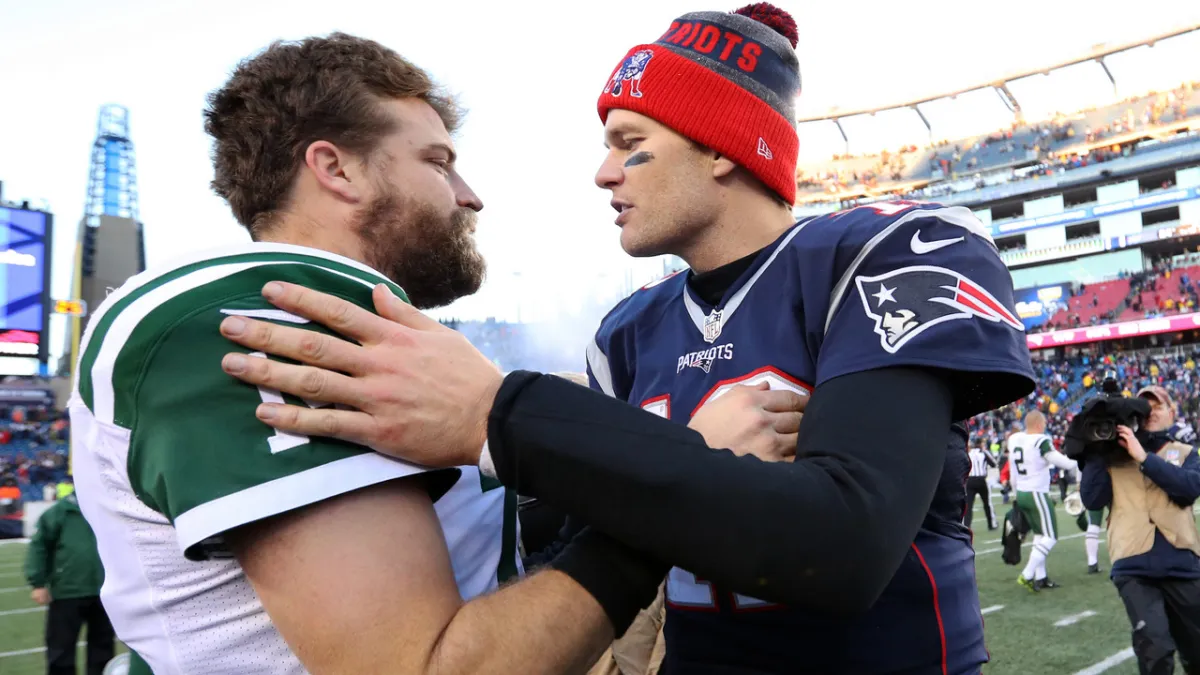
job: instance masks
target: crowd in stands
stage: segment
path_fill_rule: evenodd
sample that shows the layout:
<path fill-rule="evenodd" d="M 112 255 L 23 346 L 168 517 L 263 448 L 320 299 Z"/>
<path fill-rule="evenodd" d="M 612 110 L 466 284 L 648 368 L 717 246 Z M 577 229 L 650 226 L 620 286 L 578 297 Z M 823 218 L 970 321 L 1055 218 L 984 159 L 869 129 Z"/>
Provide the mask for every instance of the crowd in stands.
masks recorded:
<path fill-rule="evenodd" d="M 1200 115 L 1200 82 L 1187 82 L 1172 90 L 1133 97 L 1103 108 L 1090 108 L 1037 123 L 1014 121 L 1010 127 L 977 137 L 955 141 L 940 141 L 920 149 L 910 145 L 895 151 L 857 155 L 834 155 L 831 163 L 816 167 L 801 167 L 797 174 L 797 185 L 803 191 L 836 194 L 853 189 L 876 189 L 887 183 L 896 183 L 899 189 L 906 180 L 932 183 L 897 192 L 904 199 L 927 199 L 944 196 L 964 188 L 947 181 L 983 172 L 1009 169 L 1008 182 L 1020 181 L 1072 170 L 1129 156 L 1137 151 L 1137 141 L 1096 146 L 1097 142 L 1135 132 L 1145 131 Z M 983 179 L 978 176 L 974 187 L 984 187 Z"/>
<path fill-rule="evenodd" d="M 1200 358 L 1200 343 L 1159 353 L 1141 352 L 1116 352 L 1079 356 L 1061 361 L 1034 363 L 1038 381 L 1037 388 L 1027 397 L 1002 408 L 972 418 L 968 424 L 972 445 L 1003 446 L 1008 432 L 1032 410 L 1039 410 L 1047 416 L 1047 432 L 1060 450 L 1068 426 L 1085 401 L 1101 393 L 1105 374 L 1111 371 L 1115 373 L 1118 384 L 1125 396 L 1135 395 L 1141 388 L 1153 384 L 1165 387 L 1179 406 L 1179 420 L 1197 428 L 1200 424 L 1200 375 L 1195 368 Z"/>
<path fill-rule="evenodd" d="M 47 485 L 54 485 L 66 477 L 69 427 L 67 416 L 46 406 L 0 406 L 0 484 L 13 480 L 26 501 L 42 499 Z"/>
<path fill-rule="evenodd" d="M 1196 311 L 1200 301 L 1200 251 L 1184 255 L 1161 258 L 1153 262 L 1150 268 L 1144 271 L 1120 273 L 1116 279 L 1090 284 L 1077 283 L 1070 287 L 1066 305 L 1042 324 L 1027 332 L 1035 333 L 1159 317 Z"/>

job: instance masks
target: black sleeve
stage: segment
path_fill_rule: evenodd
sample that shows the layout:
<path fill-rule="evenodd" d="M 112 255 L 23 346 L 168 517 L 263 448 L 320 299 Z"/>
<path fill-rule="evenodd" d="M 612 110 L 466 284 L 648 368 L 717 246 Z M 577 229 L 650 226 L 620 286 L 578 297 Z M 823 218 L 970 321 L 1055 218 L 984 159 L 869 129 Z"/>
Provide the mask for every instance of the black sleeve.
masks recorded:
<path fill-rule="evenodd" d="M 522 560 L 522 564 L 526 571 L 531 571 L 548 563 L 558 556 L 576 535 L 584 529 L 584 525 L 577 520 L 568 516 L 562 527 L 558 530 L 554 539 L 536 551 L 528 554 Z"/>
<path fill-rule="evenodd" d="M 988 464 L 992 467 L 997 467 L 998 465 L 997 461 L 994 455 L 989 451 L 985 449 L 983 452 L 986 460 Z"/>
<path fill-rule="evenodd" d="M 944 461 L 954 399 L 949 384 L 937 371 L 917 368 L 888 368 L 840 376 L 817 387 L 805 412 L 795 463 L 764 463 L 756 458 L 708 448 L 696 431 L 564 380 L 525 371 L 509 374 L 496 398 L 489 423 L 489 444 L 500 480 L 524 494 L 539 497 L 622 541 L 737 592 L 758 598 L 834 613 L 863 612 L 873 604 L 898 569 L 932 501 Z"/>

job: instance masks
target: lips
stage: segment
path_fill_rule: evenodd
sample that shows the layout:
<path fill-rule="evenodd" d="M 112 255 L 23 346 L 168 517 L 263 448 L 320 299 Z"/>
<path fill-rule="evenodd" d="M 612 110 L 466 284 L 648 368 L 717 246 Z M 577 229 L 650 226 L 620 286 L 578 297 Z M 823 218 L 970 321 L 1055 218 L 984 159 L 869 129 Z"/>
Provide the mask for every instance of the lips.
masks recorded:
<path fill-rule="evenodd" d="M 615 221 L 618 226 L 624 225 L 627 221 L 630 213 L 634 208 L 632 204 L 621 200 L 613 200 L 609 203 L 619 214 Z"/>

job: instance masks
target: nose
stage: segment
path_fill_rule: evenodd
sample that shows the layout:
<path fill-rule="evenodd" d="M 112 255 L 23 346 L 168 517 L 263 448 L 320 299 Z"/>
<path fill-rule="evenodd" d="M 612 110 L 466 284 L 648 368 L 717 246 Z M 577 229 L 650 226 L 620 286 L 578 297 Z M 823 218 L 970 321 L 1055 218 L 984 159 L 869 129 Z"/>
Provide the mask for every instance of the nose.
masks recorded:
<path fill-rule="evenodd" d="M 619 185 L 623 182 L 623 171 L 620 163 L 614 153 L 610 152 L 605 158 L 596 174 L 594 179 L 597 186 L 603 189 L 611 189 Z"/>
<path fill-rule="evenodd" d="M 456 201 L 459 207 L 468 208 L 476 212 L 481 211 L 483 207 L 483 203 L 479 197 L 469 186 L 466 182 L 459 177 L 455 189 L 455 193 Z"/>

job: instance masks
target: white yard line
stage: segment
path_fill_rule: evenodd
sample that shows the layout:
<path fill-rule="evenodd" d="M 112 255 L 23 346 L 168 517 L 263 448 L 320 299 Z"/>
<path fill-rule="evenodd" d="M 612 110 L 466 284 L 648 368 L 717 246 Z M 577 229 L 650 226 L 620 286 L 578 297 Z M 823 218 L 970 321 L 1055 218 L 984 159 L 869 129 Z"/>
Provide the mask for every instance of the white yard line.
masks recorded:
<path fill-rule="evenodd" d="M 1055 627 L 1063 627 L 1075 624 L 1081 620 L 1097 615 L 1097 612 L 1092 610 L 1087 610 L 1076 614 L 1067 616 L 1054 623 Z"/>
<path fill-rule="evenodd" d="M 981 609 L 981 614 L 985 615 L 994 612 L 998 611 L 1004 608 L 1004 605 L 994 605 Z"/>
<path fill-rule="evenodd" d="M 985 549 L 976 551 L 976 556 L 1003 551 L 1003 547 L 997 547 L 995 548 Z M 1079 533 L 1061 537 L 1058 538 L 1057 541 L 1062 541 L 1086 536 L 1086 532 Z M 1028 547 L 1032 546 L 1032 540 L 1026 542 L 1021 546 Z"/>
<path fill-rule="evenodd" d="M 1098 675 L 1134 657 L 1134 653 L 1131 646 L 1085 669 L 1076 672 L 1072 675 Z"/>
<path fill-rule="evenodd" d="M 46 647 L 35 648 L 1 653 L 0 654 L 0 658 L 25 655 L 42 653 L 46 651 Z M 76 646 L 81 647 L 86 645 L 86 642 L 78 642 Z"/>
<path fill-rule="evenodd" d="M 31 590 L 31 588 L 24 586 L 20 586 L 16 587 L 10 587 L 0 588 L 0 594 L 27 590 Z"/>
<path fill-rule="evenodd" d="M 46 611 L 46 607 L 34 607 L 24 609 L 0 611 L 0 617 L 12 615 L 15 615 Z"/>
<path fill-rule="evenodd" d="M 0 546 L 8 545 L 13 544 L 28 544 L 30 540 L 26 538 L 20 539 L 12 539 L 0 540 Z"/>
<path fill-rule="evenodd" d="M 20 577 L 23 575 L 19 572 L 0 572 L 0 578 L 13 577 Z"/>

